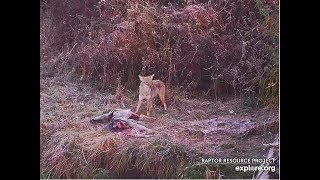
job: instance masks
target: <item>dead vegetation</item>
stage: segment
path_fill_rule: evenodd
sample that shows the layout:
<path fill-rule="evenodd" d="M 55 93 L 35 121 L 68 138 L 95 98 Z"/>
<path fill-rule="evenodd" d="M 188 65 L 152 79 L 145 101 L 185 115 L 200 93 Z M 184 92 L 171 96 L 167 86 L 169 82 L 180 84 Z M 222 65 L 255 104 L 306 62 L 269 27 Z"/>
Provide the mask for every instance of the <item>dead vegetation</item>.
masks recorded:
<path fill-rule="evenodd" d="M 278 101 L 278 33 L 278 0 L 263 1 L 259 0 L 209 0 L 189 2 L 177 0 L 168 1 L 148 0 L 115 0 L 103 1 L 89 0 L 84 2 L 78 1 L 67 2 L 60 0 L 55 1 L 47 0 L 41 0 L 41 32 L 40 36 L 41 52 L 41 70 L 42 76 L 68 75 L 86 82 L 92 82 L 102 90 L 108 90 L 117 86 L 119 80 L 124 87 L 131 89 L 136 89 L 139 83 L 137 75 L 147 75 L 155 73 L 157 79 L 161 79 L 170 87 L 181 88 L 193 95 L 197 92 L 205 94 L 218 100 L 224 95 L 232 95 L 236 98 L 247 97 L 256 97 L 255 107 L 258 103 L 265 105 L 276 105 Z"/>
<path fill-rule="evenodd" d="M 273 123 L 277 124 L 277 114 L 268 113 L 264 110 L 251 114 L 238 112 L 239 116 L 232 114 L 225 116 L 202 114 L 200 112 L 210 112 L 211 106 L 205 102 L 180 96 L 182 103 L 179 107 L 172 103 L 167 114 L 163 114 L 160 105 L 156 106 L 155 119 L 143 118 L 142 125 L 154 131 L 150 136 L 131 136 L 129 131 L 111 131 L 104 128 L 105 124 L 93 124 L 89 121 L 95 117 L 100 117 L 113 109 L 105 109 L 105 102 L 110 103 L 109 107 L 121 108 L 121 101 L 108 101 L 105 97 L 112 99 L 113 95 L 102 94 L 83 84 L 76 85 L 66 82 L 58 82 L 53 79 L 46 79 L 43 83 L 48 89 L 41 92 L 40 105 L 40 113 L 41 169 L 43 178 L 95 178 L 100 177 L 109 178 L 190 178 L 194 176 L 198 178 L 206 178 L 206 169 L 216 170 L 217 166 L 209 165 L 196 165 L 201 157 L 237 157 L 241 156 L 260 157 L 266 152 L 262 143 L 272 142 L 273 134 L 277 132 L 277 126 L 267 126 Z M 225 177 L 240 177 L 227 171 L 222 167 L 218 167 Z M 136 102 L 130 100 L 131 104 L 126 104 L 125 108 L 134 109 Z M 202 119 L 196 119 L 196 115 L 199 111 Z M 198 107 L 198 110 L 194 110 L 194 104 L 203 105 Z M 244 174 L 247 178 L 253 174 Z M 123 95 L 129 97 L 133 93 Z M 86 98 L 88 95 L 95 98 Z M 181 115 L 183 111 L 185 116 Z"/>
<path fill-rule="evenodd" d="M 197 1 L 171 0 L 88 0 L 84 1 L 40 0 L 40 144 L 41 178 L 227 178 L 253 178 L 253 173 L 235 173 L 232 166 L 199 164 L 199 157 L 263 157 L 267 151 L 263 145 L 272 142 L 279 129 L 278 124 L 279 63 L 278 30 L 278 0 L 201 0 Z M 163 80 L 168 88 L 167 104 L 169 111 L 164 113 L 160 101 L 156 99 L 152 115 L 157 119 L 144 119 L 142 125 L 155 133 L 143 137 L 129 136 L 127 131 L 111 132 L 102 125 L 90 123 L 90 119 L 110 112 L 116 109 L 135 109 L 138 97 L 139 75 L 149 75 L 155 73 L 155 79 Z"/>

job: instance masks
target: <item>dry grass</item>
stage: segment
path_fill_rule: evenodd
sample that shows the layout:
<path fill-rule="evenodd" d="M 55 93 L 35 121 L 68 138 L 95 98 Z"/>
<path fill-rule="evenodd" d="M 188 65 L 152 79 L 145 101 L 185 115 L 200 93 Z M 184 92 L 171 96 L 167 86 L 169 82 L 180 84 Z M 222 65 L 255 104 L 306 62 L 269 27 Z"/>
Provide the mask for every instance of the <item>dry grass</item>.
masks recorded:
<path fill-rule="evenodd" d="M 41 177 L 47 178 L 206 178 L 219 176 L 206 173 L 210 170 L 214 170 L 226 178 L 252 178 L 251 174 L 242 175 L 235 173 L 231 167 L 203 165 L 195 165 L 200 156 L 241 157 L 261 157 L 264 152 L 262 143 L 273 139 L 274 128 L 263 124 L 278 119 L 277 112 L 272 109 L 256 109 L 261 104 L 270 107 L 278 107 L 279 78 L 278 39 L 278 0 L 265 1 L 255 0 L 239 0 L 187 1 L 131 0 L 85 1 L 41 0 L 40 16 L 40 68 L 41 72 L 40 129 Z M 128 137 L 103 130 L 102 126 L 89 124 L 89 119 L 117 108 L 135 109 L 137 102 L 139 80 L 137 74 L 145 75 L 155 73 L 155 79 L 162 79 L 168 87 L 168 111 L 164 112 L 159 99 L 155 103 L 153 114 L 157 119 L 145 121 L 146 126 L 156 131 L 153 136 L 145 138 Z M 262 130 L 253 135 L 239 139 L 227 134 L 209 134 L 206 130 L 205 120 L 223 116 L 241 124 L 243 118 L 252 118 Z M 146 113 L 146 107 L 142 105 L 141 112 Z"/>
<path fill-rule="evenodd" d="M 108 90 L 117 86 L 116 78 L 120 78 L 121 83 L 127 88 L 136 89 L 139 80 L 135 77 L 139 74 L 144 75 L 156 73 L 156 77 L 164 81 L 172 87 L 186 89 L 193 94 L 197 92 L 206 92 L 209 96 L 217 98 L 224 94 L 233 95 L 237 98 L 250 92 L 261 97 L 257 100 L 264 105 L 277 105 L 279 88 L 278 55 L 278 0 L 263 1 L 257 0 L 225 0 L 204 1 L 188 4 L 184 1 L 164 1 L 152 0 L 148 1 L 136 0 L 113 0 L 105 1 L 87 0 L 84 4 L 79 1 L 66 2 L 62 0 L 51 1 L 41 0 L 41 72 L 43 76 L 70 75 L 85 82 L 94 82 L 103 90 Z"/>
<path fill-rule="evenodd" d="M 219 171 L 226 177 L 246 177 L 251 178 L 251 174 L 240 175 L 234 173 L 230 167 L 222 167 L 195 165 L 199 156 L 223 156 L 227 157 L 240 156 L 262 156 L 264 151 L 261 143 L 272 139 L 273 128 L 262 126 L 267 122 L 279 119 L 273 109 L 255 109 L 261 104 L 271 107 L 278 107 L 279 78 L 278 39 L 278 0 L 265 1 L 255 0 L 234 0 L 192 1 L 156 0 L 103 0 L 70 1 L 58 0 L 52 1 L 40 0 L 40 68 L 41 72 L 40 129 L 41 177 L 46 178 L 191 178 L 219 177 L 205 173 L 209 170 Z M 139 139 L 105 131 L 100 125 L 89 124 L 89 119 L 117 108 L 135 109 L 137 101 L 139 80 L 137 74 L 145 75 L 155 73 L 155 78 L 163 80 L 168 88 L 168 112 L 164 112 L 159 100 L 156 100 L 153 113 L 157 120 L 146 120 L 145 124 L 156 132 L 153 136 Z M 206 134 L 203 120 L 221 116 L 241 122 L 241 119 L 251 117 L 262 129 L 259 133 L 246 138 L 239 139 L 223 134 Z M 142 105 L 141 112 L 146 112 L 146 107 Z"/>
<path fill-rule="evenodd" d="M 186 178 L 195 176 L 199 178 L 206 176 L 204 166 L 193 166 L 200 156 L 223 156 L 230 157 L 239 155 L 246 156 L 260 156 L 263 151 L 261 143 L 265 138 L 259 135 L 239 141 L 230 137 L 221 135 L 204 136 L 199 125 L 204 120 L 228 113 L 229 109 L 234 107 L 234 103 L 229 102 L 229 108 L 227 102 L 221 104 L 199 99 L 189 99 L 182 93 L 178 96 L 170 97 L 169 111 L 164 113 L 160 103 L 155 106 L 154 114 L 158 120 L 146 120 L 145 124 L 156 132 L 153 137 L 141 138 L 126 137 L 119 134 L 106 131 L 99 125 L 93 125 L 88 122 L 90 118 L 107 112 L 114 108 L 129 108 L 134 109 L 136 105 L 137 93 L 128 92 L 124 89 L 117 88 L 117 92 L 110 94 L 99 92 L 85 84 L 75 84 L 54 79 L 42 79 L 41 84 L 46 87 L 41 93 L 40 103 L 41 127 L 40 133 L 41 149 L 41 171 L 43 177 L 60 178 L 95 178 L 99 177 L 108 178 L 116 177 L 121 178 Z M 259 111 L 250 115 L 246 112 L 243 116 L 256 116 L 257 122 L 263 122 L 265 118 L 274 119 L 278 118 L 263 111 Z M 211 169 L 217 169 L 213 166 L 207 166 Z M 220 111 L 213 111 L 216 107 Z M 267 113 L 270 117 L 264 117 Z"/>

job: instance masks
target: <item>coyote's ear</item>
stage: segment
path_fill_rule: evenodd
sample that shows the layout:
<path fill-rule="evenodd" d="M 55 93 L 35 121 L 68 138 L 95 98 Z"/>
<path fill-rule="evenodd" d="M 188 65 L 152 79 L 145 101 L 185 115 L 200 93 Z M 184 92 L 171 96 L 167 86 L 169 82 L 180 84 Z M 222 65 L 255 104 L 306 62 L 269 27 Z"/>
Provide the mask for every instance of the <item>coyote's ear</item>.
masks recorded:
<path fill-rule="evenodd" d="M 140 80 L 142 81 L 143 79 L 143 77 L 139 75 L 138 75 Z"/>

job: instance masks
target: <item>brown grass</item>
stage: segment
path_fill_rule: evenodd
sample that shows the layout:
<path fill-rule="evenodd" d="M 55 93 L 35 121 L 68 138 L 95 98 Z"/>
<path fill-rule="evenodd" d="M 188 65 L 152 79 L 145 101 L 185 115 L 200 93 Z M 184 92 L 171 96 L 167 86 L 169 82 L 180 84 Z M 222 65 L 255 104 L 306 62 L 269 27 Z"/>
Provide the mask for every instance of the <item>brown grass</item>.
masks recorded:
<path fill-rule="evenodd" d="M 190 159 L 183 149 L 176 145 L 173 145 L 160 139 L 152 140 L 153 139 L 145 140 L 124 139 L 112 133 L 107 133 L 100 130 L 89 130 L 91 125 L 83 126 L 84 122 L 78 122 L 66 125 L 61 130 L 57 131 L 51 135 L 48 141 L 42 141 L 41 146 L 48 147 L 43 150 L 41 161 L 44 172 L 49 173 L 51 177 L 60 178 L 93 178 L 95 169 L 103 168 L 104 169 L 109 169 L 113 176 L 124 178 L 131 176 L 156 178 L 157 177 L 167 178 L 174 177 L 190 162 Z M 45 135 L 41 134 L 42 139 Z M 81 125 L 82 128 L 76 127 Z"/>
<path fill-rule="evenodd" d="M 97 91 L 84 84 L 75 85 L 71 83 L 58 81 L 56 79 L 44 79 L 40 82 L 47 88 L 41 92 L 40 105 L 40 114 L 41 170 L 43 178 L 94 178 L 99 177 L 110 178 L 114 177 L 121 178 L 178 178 L 195 176 L 199 178 L 205 177 L 206 165 L 194 166 L 201 156 L 208 156 L 231 157 L 240 155 L 237 149 L 241 149 L 240 156 L 261 156 L 262 148 L 261 141 L 268 141 L 267 137 L 272 138 L 269 133 L 271 129 L 265 129 L 263 133 L 240 141 L 224 135 L 204 137 L 202 132 L 198 129 L 193 129 L 195 122 L 227 114 L 229 109 L 236 107 L 234 102 L 228 102 L 214 104 L 204 100 L 188 98 L 182 94 L 173 97 L 168 113 L 164 113 L 161 104 L 156 105 L 154 115 L 158 120 L 146 120 L 144 124 L 156 132 L 154 136 L 143 138 L 126 137 L 119 134 L 106 131 L 99 125 L 93 125 L 89 123 L 90 118 L 120 107 L 135 109 L 137 98 L 132 92 L 123 91 L 122 97 L 126 97 L 128 103 L 122 103 L 121 99 L 115 98 L 118 93 L 110 94 L 105 94 Z M 261 124 L 268 119 L 277 119 L 277 116 L 261 111 L 251 113 L 234 110 L 242 117 L 256 115 L 256 121 Z M 215 165 L 207 165 L 211 169 L 216 169 Z M 213 112 L 213 107 L 220 110 Z M 234 147 L 229 150 L 229 146 Z"/>
<path fill-rule="evenodd" d="M 126 88 L 136 89 L 138 83 L 137 74 L 146 75 L 154 73 L 170 87 L 187 89 L 190 93 L 202 92 L 217 99 L 222 95 L 232 95 L 236 97 L 252 93 L 262 97 L 257 100 L 264 105 L 278 104 L 278 61 L 278 1 L 240 0 L 221 1 L 223 0 L 204 1 L 187 5 L 185 1 L 162 1 L 120 0 L 99 1 L 89 0 L 84 3 L 79 1 L 65 2 L 61 0 L 53 1 L 41 0 L 41 70 L 42 76 L 70 75 L 74 78 L 94 83 L 102 90 L 108 90 L 117 86 L 117 77 Z"/>
<path fill-rule="evenodd" d="M 223 134 L 207 135 L 199 125 L 203 120 L 221 116 L 238 120 L 252 116 L 261 128 L 265 122 L 277 120 L 278 95 L 279 91 L 278 1 L 242 0 L 204 0 L 192 2 L 169 0 L 109 0 L 103 1 L 89 0 L 83 1 L 41 0 L 40 15 L 40 92 L 40 150 L 41 178 L 206 178 L 219 176 L 207 174 L 208 170 L 214 170 L 228 178 L 251 178 L 252 174 L 236 174 L 231 167 L 207 165 L 197 165 L 198 158 L 203 156 L 236 157 L 261 157 L 264 152 L 261 142 L 267 142 L 273 139 L 273 128 L 263 128 L 259 133 L 240 139 Z M 145 124 L 156 132 L 154 136 L 146 138 L 133 138 L 103 130 L 102 126 L 89 124 L 89 119 L 117 108 L 135 109 L 137 103 L 139 79 L 137 75 L 147 75 L 155 73 L 155 79 L 163 80 L 168 88 L 168 112 L 164 112 L 159 100 L 156 100 L 153 114 L 158 120 L 146 120 Z M 269 109 L 255 109 L 261 105 L 269 107 Z M 146 112 L 145 105 L 140 110 Z"/>

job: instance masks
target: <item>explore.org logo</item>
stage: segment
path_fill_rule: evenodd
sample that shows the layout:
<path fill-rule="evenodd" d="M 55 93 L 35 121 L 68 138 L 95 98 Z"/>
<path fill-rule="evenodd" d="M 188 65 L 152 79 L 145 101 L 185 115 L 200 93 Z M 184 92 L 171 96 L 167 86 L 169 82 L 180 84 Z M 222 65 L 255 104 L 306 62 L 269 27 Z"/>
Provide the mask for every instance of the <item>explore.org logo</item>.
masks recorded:
<path fill-rule="evenodd" d="M 275 159 L 271 158 L 272 159 L 262 158 L 201 158 L 201 164 L 233 164 L 238 166 L 235 166 L 235 170 L 240 172 L 255 171 L 265 171 L 276 172 L 276 166 L 272 164 L 276 163 L 275 162 Z M 270 165 L 260 165 L 263 164 L 266 163 Z M 253 164 L 258 164 L 256 165 L 251 165 Z"/>

